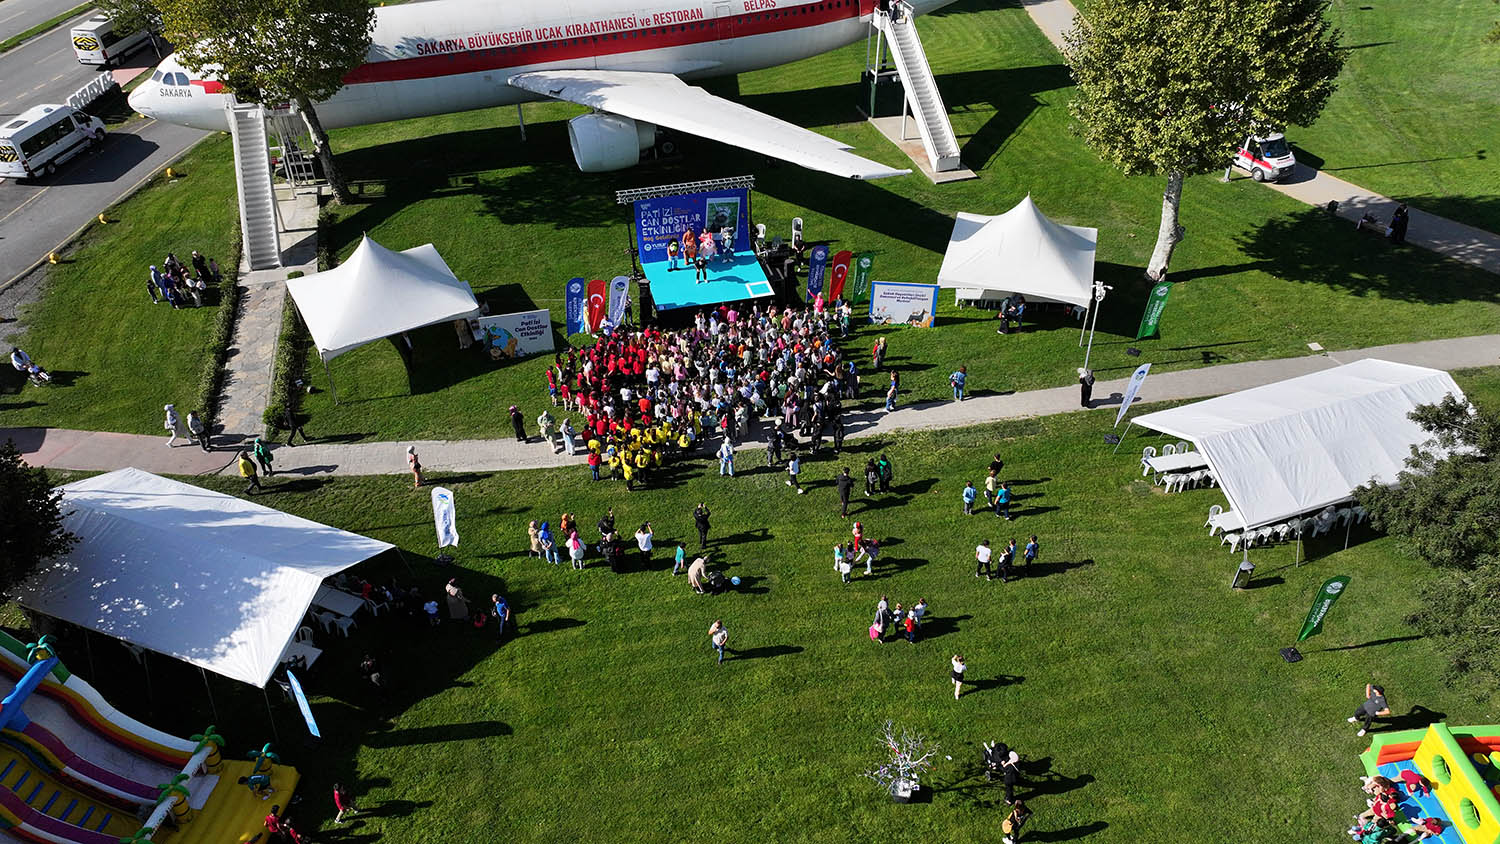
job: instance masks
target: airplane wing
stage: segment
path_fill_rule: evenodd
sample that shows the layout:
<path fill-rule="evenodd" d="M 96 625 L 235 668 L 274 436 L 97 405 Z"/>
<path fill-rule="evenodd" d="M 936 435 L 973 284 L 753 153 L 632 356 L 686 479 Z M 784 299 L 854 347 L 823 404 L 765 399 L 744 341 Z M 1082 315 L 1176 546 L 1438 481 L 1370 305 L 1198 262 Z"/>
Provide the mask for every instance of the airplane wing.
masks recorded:
<path fill-rule="evenodd" d="M 737 146 L 812 169 L 848 178 L 867 180 L 909 174 L 911 169 L 894 169 L 847 152 L 851 147 L 811 131 L 713 95 L 668 73 L 594 70 L 533 71 L 509 77 L 508 84 L 527 91 Z"/>

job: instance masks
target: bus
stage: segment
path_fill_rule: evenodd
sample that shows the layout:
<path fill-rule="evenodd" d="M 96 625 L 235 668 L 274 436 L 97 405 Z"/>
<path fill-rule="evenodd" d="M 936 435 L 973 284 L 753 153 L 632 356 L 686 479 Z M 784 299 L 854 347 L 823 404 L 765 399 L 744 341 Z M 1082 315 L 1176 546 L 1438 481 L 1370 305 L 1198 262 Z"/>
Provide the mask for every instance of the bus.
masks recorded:
<path fill-rule="evenodd" d="M 41 174 L 51 175 L 59 165 L 103 141 L 106 131 L 102 120 L 66 105 L 55 104 L 35 106 L 0 125 L 0 176 L 16 178 L 31 178 Z"/>
<path fill-rule="evenodd" d="M 107 15 L 97 14 L 71 29 L 71 41 L 78 60 L 81 64 L 105 67 L 122 60 L 125 55 L 150 40 L 151 34 L 145 29 L 123 35 L 115 31 L 113 22 Z"/>

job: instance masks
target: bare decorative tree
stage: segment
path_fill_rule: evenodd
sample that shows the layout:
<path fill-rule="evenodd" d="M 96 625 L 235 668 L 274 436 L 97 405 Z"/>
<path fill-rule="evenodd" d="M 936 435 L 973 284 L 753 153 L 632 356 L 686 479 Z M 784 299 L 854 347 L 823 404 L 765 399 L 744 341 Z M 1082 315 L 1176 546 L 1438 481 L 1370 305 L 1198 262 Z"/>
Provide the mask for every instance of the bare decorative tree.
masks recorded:
<path fill-rule="evenodd" d="M 938 744 L 931 743 L 923 736 L 903 728 L 898 736 L 892 721 L 886 720 L 880 740 L 889 758 L 878 767 L 864 772 L 864 776 L 876 782 L 896 800 L 907 801 L 919 787 L 920 775 L 931 769 L 932 759 L 938 751 Z"/>

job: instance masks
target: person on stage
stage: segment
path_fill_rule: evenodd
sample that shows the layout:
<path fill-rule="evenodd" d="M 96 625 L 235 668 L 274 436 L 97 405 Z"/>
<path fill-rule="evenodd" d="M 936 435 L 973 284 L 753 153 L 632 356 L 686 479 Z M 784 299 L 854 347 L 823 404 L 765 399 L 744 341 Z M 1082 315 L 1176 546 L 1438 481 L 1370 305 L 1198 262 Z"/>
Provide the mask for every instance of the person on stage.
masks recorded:
<path fill-rule="evenodd" d="M 700 236 L 699 241 L 699 255 L 706 260 L 712 261 L 715 258 L 717 251 L 713 234 L 705 230 Z"/>
<path fill-rule="evenodd" d="M 667 244 L 667 253 L 669 264 L 669 272 L 678 269 L 679 246 L 677 240 L 674 239 Z"/>

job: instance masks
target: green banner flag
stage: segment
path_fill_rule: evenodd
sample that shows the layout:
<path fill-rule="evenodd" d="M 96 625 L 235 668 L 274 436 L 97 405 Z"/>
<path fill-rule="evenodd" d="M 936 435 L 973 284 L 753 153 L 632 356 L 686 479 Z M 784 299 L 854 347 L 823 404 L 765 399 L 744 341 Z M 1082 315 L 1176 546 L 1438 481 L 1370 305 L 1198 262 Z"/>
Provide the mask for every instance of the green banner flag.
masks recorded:
<path fill-rule="evenodd" d="M 1165 308 L 1172 284 L 1171 282 L 1163 282 L 1153 287 L 1150 294 L 1141 320 L 1136 339 L 1143 339 L 1156 336 L 1158 332 L 1158 324 Z"/>
<path fill-rule="evenodd" d="M 863 252 L 857 254 L 854 259 L 854 281 L 849 298 L 850 304 L 856 304 L 868 298 L 870 290 L 870 277 L 873 260 L 873 252 Z"/>
<path fill-rule="evenodd" d="M 1336 576 L 1327 580 L 1318 592 L 1303 625 L 1297 641 L 1300 642 L 1321 632 L 1324 621 L 1337 599 L 1343 594 L 1351 579 L 1349 576 Z"/>

